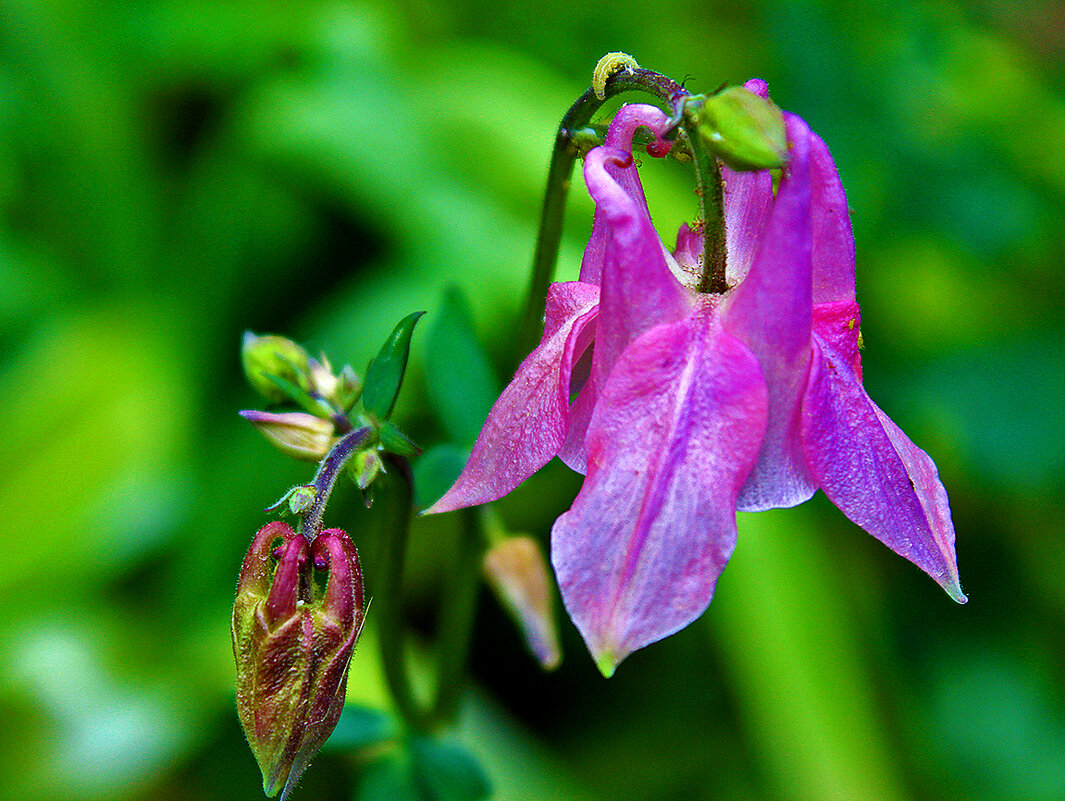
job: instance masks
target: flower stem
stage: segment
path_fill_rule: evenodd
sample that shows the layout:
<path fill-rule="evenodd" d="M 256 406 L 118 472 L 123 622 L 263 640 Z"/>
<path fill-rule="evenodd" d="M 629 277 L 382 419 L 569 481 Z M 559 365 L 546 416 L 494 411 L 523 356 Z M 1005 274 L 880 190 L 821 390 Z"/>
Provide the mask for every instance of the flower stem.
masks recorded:
<path fill-rule="evenodd" d="M 561 239 L 565 205 L 577 152 L 571 145 L 574 133 L 586 125 L 607 99 L 626 91 L 639 90 L 651 94 L 668 105 L 675 120 L 681 121 L 685 101 L 691 95 L 683 86 L 664 75 L 645 69 L 623 69 L 606 80 L 603 99 L 599 99 L 591 88 L 585 91 L 563 118 L 557 133 L 551 159 L 531 277 L 516 344 L 518 361 L 534 348 L 539 340 L 547 292 L 557 260 Z"/>
<path fill-rule="evenodd" d="M 369 427 L 362 427 L 351 431 L 336 442 L 330 451 L 320 463 L 311 485 L 315 491 L 314 500 L 309 510 L 302 514 L 299 526 L 299 532 L 310 544 L 321 533 L 324 510 L 333 489 L 337 476 L 348 460 L 369 438 L 371 431 Z"/>
<path fill-rule="evenodd" d="M 696 122 L 693 112 L 686 107 L 682 124 L 691 148 L 695 167 L 697 192 L 703 224 L 703 251 L 702 274 L 697 292 L 720 294 L 728 289 L 726 269 L 726 250 L 724 208 L 724 185 L 718 159 L 704 147 L 696 129 Z"/>
<path fill-rule="evenodd" d="M 402 584 L 413 496 L 413 478 L 409 464 L 405 458 L 386 453 L 383 458 L 395 477 L 391 482 L 396 488 L 386 496 L 391 507 L 385 517 L 390 523 L 390 528 L 384 532 L 380 553 L 381 573 L 381 586 L 375 596 L 374 606 L 377 616 L 380 652 L 385 680 L 397 709 L 408 726 L 417 731 L 428 731 L 429 720 L 415 696 L 406 655 L 401 602 Z"/>
<path fill-rule="evenodd" d="M 443 607 L 436 637 L 438 645 L 437 668 L 438 676 L 437 693 L 431 717 L 435 723 L 447 723 L 453 719 L 466 683 L 465 671 L 475 618 L 485 538 L 483 534 L 479 510 L 466 508 L 462 511 L 457 554 L 448 574 L 448 578 L 443 597 Z"/>

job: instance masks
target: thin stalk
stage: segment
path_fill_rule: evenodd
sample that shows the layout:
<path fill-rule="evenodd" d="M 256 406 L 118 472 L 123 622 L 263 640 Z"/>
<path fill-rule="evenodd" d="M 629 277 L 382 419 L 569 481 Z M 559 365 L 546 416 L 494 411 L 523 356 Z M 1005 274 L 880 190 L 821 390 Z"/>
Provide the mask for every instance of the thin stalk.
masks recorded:
<path fill-rule="evenodd" d="M 371 432 L 369 427 L 362 427 L 351 431 L 336 442 L 324 459 L 320 462 L 319 467 L 310 486 L 314 488 L 315 493 L 311 508 L 300 517 L 299 532 L 310 544 L 321 532 L 324 511 L 336 481 L 338 475 L 348 460 L 369 438 Z"/>
<path fill-rule="evenodd" d="M 691 148 L 695 168 L 697 192 L 703 224 L 703 253 L 702 274 L 697 292 L 720 294 L 728 289 L 726 270 L 726 250 L 724 208 L 724 184 L 717 158 L 704 147 L 696 129 L 694 102 L 684 113 L 682 125 Z"/>
<path fill-rule="evenodd" d="M 449 570 L 447 584 L 444 591 L 442 612 L 436 638 L 438 645 L 437 670 L 438 674 L 437 693 L 431 717 L 436 724 L 452 722 L 466 684 L 466 667 L 475 618 L 485 540 L 478 509 L 462 509 L 461 529 L 455 559 Z"/>
<path fill-rule="evenodd" d="M 398 711 L 408 726 L 419 731 L 426 731 L 429 727 L 427 716 L 415 697 L 406 655 L 401 601 L 403 576 L 413 496 L 413 478 L 407 459 L 386 452 L 384 459 L 389 468 L 388 473 L 394 476 L 391 483 L 395 485 L 395 491 L 386 494 L 392 507 L 385 516 L 392 526 L 384 532 L 380 551 L 381 585 L 375 595 L 374 606 L 377 616 L 380 652 L 385 680 Z"/>

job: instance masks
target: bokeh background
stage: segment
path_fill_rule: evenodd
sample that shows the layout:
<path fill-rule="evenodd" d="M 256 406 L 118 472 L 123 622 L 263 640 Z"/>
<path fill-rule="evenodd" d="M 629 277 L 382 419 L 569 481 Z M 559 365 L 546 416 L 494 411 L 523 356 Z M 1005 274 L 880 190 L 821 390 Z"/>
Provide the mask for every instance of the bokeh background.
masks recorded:
<path fill-rule="evenodd" d="M 482 592 L 472 660 L 473 683 L 455 737 L 484 764 L 498 799 L 822 799 L 1039 801 L 1065 798 L 1065 499 L 1065 58 L 1065 10 L 1053 0 L 1018 2 L 656 2 L 483 1 L 279 2 L 0 0 L 0 795 L 7 799 L 261 799 L 258 772 L 235 719 L 228 618 L 238 564 L 269 503 L 311 469 L 284 461 L 235 412 L 258 403 L 239 372 L 241 331 L 283 332 L 360 369 L 398 318 L 424 308 L 398 421 L 425 447 L 443 438 L 425 386 L 425 349 L 448 286 L 461 288 L 501 383 L 506 376 L 554 129 L 605 51 L 620 50 L 702 92 L 760 75 L 780 105 L 806 118 L 835 154 L 853 211 L 865 337 L 866 386 L 884 409 L 935 458 L 951 496 L 967 607 L 956 606 L 932 581 L 852 525 L 821 496 L 797 509 L 740 518 L 740 544 L 707 614 L 681 633 L 632 656 L 609 682 L 600 677 L 568 621 L 561 622 L 565 659 L 555 674 L 542 674 L 493 598 Z M 455 520 L 419 520 L 413 533 L 407 614 L 417 635 L 429 638 Z M 498 507 L 508 527 L 544 538 L 579 482 L 556 462 Z M 652 211 L 665 238 L 695 212 L 690 175 L 679 164 L 645 166 Z M 365 754 L 336 745 L 313 764 L 296 798 L 354 799 Z M 372 616 L 353 665 L 349 699 L 385 710 Z M 573 278 L 590 224 L 591 202 L 576 178 L 558 276 Z M 373 526 L 349 487 L 328 512 L 373 553 Z"/>

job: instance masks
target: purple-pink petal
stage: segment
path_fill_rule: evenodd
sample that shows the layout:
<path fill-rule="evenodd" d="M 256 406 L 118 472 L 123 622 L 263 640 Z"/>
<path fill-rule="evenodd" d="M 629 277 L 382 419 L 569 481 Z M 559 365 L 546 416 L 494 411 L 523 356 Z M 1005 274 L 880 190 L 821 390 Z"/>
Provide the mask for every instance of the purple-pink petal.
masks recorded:
<path fill-rule="evenodd" d="M 585 432 L 602 387 L 621 352 L 641 333 L 660 323 L 678 320 L 691 311 L 695 299 L 670 270 L 665 251 L 651 220 L 641 194 L 616 179 L 617 164 L 631 163 L 631 137 L 638 122 L 658 132 L 667 122 L 664 113 L 650 106 L 625 106 L 611 125 L 608 141 L 620 144 L 619 149 L 605 145 L 590 152 L 585 160 L 584 175 L 589 190 L 596 202 L 596 233 L 601 237 L 597 247 L 602 258 L 600 312 L 596 323 L 595 342 L 590 376 L 573 404 L 568 432 L 558 454 L 576 472 L 586 472 L 586 459 L 584 445 Z"/>
<path fill-rule="evenodd" d="M 738 510 L 755 511 L 796 505 L 810 498 L 817 488 L 807 470 L 801 447 L 800 426 L 801 399 L 808 375 L 812 313 L 811 286 L 811 238 L 809 146 L 810 132 L 804 121 L 787 113 L 785 117 L 790 147 L 789 164 L 763 230 L 760 247 L 745 281 L 735 290 L 724 311 L 725 327 L 752 350 L 761 365 L 769 396 L 768 426 L 758 460 L 738 498 Z"/>
<path fill-rule="evenodd" d="M 672 255 L 680 273 L 684 276 L 681 280 L 689 287 L 697 287 L 701 279 L 704 241 L 702 224 L 697 224 L 694 228 L 683 222 L 679 228 L 674 249 Z"/>
<path fill-rule="evenodd" d="M 571 509 L 557 520 L 552 533 L 552 557 L 565 605 L 602 671 L 608 675 L 631 652 L 675 632 L 695 619 L 709 605 L 717 578 L 733 551 L 736 536 L 735 499 L 756 455 L 765 428 L 766 395 L 757 361 L 742 344 L 722 330 L 715 316 L 699 312 L 677 322 L 660 325 L 646 332 L 623 352 L 603 389 L 587 434 L 588 475 Z"/>
<path fill-rule="evenodd" d="M 670 270 L 662 244 L 644 205 L 637 202 L 610 174 L 606 165 L 631 159 L 631 154 L 604 146 L 591 151 L 586 158 L 584 172 L 589 191 L 596 202 L 597 214 L 605 223 L 606 237 L 600 299 L 601 313 L 596 328 L 592 378 L 601 384 L 624 348 L 642 332 L 657 324 L 679 319 L 687 314 L 693 306 L 693 297 Z"/>
<path fill-rule="evenodd" d="M 587 474 L 587 459 L 584 443 L 589 423 L 599 398 L 598 384 L 590 379 L 585 384 L 570 407 L 570 414 L 566 436 L 557 456 L 573 471 L 582 474 Z"/>
<path fill-rule="evenodd" d="M 724 184 L 724 212 L 726 228 L 727 278 L 730 287 L 738 285 L 747 275 L 760 245 L 773 198 L 772 177 L 768 170 L 739 172 L 722 165 Z M 700 253 L 702 244 L 700 239 Z"/>
<path fill-rule="evenodd" d="M 815 334 L 809 385 L 803 403 L 803 445 L 811 471 L 830 500 L 852 521 L 932 576 L 956 601 L 966 602 L 959 584 L 954 545 L 955 537 L 947 497 L 931 457 L 915 446 L 891 420 L 872 402 L 845 357 Z"/>
<path fill-rule="evenodd" d="M 658 137 L 668 124 L 668 116 L 655 106 L 644 104 L 628 104 L 621 108 L 612 120 L 603 146 L 631 155 L 633 135 L 639 127 L 645 127 Z M 605 259 L 610 223 L 597 205 L 590 239 L 583 256 L 579 280 L 586 283 L 599 283 Z M 622 159 L 607 162 L 604 166 L 611 179 L 617 183 L 643 213 L 647 216 L 647 206 L 635 161 Z M 651 155 L 662 157 L 668 153 L 671 143 L 659 138 Z"/>
<path fill-rule="evenodd" d="M 835 353 L 841 356 L 854 373 L 858 381 L 862 381 L 862 370 L 859 346 L 861 317 L 859 304 L 852 301 L 838 301 L 815 305 L 813 309 L 813 331 L 821 341 L 831 346 Z"/>
<path fill-rule="evenodd" d="M 494 404 L 463 471 L 451 489 L 425 513 L 437 513 L 489 502 L 507 494 L 551 459 L 562 445 L 568 424 L 570 376 L 574 362 L 590 344 L 598 309 L 599 287 L 579 282 L 555 283 L 549 289 L 545 330 L 541 343 L 522 363 L 511 382 Z"/>
<path fill-rule="evenodd" d="M 810 145 L 812 200 L 813 250 L 813 300 L 814 304 L 855 300 L 855 255 L 852 228 L 846 198 L 837 169 L 826 145 L 816 134 L 810 134 Z"/>

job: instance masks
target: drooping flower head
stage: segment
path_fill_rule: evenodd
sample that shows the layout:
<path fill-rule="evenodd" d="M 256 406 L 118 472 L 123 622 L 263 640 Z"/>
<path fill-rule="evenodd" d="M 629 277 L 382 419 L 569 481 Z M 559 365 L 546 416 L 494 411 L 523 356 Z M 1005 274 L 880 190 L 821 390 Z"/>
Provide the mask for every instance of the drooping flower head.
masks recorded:
<path fill-rule="evenodd" d="M 603 145 L 587 154 L 583 176 L 596 205 L 595 222 L 578 281 L 554 284 L 549 290 L 543 338 L 496 402 L 459 480 L 428 512 L 440 512 L 493 500 L 509 492 L 556 454 L 586 478 L 573 506 L 557 520 L 552 532 L 552 558 L 565 605 L 601 669 L 607 676 L 626 655 L 687 625 L 705 609 L 736 542 L 736 513 L 801 504 L 820 487 L 855 522 L 930 574 L 959 601 L 965 601 L 958 584 L 949 509 L 933 463 L 867 397 L 861 383 L 852 237 L 845 197 L 827 148 L 799 117 L 785 115 L 789 160 L 775 196 L 769 171 L 737 172 L 724 168 L 728 291 L 700 294 L 702 235 L 683 226 L 672 254 L 663 246 L 651 222 L 632 155 L 632 135 L 642 126 L 658 137 L 647 152 L 658 157 L 669 151 L 667 115 L 651 105 L 628 105 L 617 112 Z M 591 348 L 591 370 L 581 384 L 574 365 Z M 765 96 L 765 83 L 751 80 L 746 89 Z"/>

